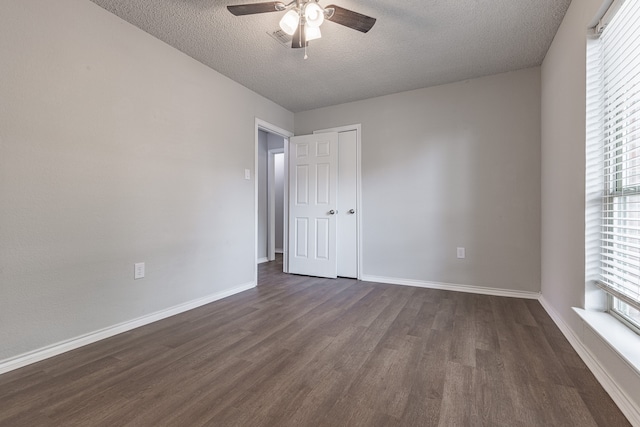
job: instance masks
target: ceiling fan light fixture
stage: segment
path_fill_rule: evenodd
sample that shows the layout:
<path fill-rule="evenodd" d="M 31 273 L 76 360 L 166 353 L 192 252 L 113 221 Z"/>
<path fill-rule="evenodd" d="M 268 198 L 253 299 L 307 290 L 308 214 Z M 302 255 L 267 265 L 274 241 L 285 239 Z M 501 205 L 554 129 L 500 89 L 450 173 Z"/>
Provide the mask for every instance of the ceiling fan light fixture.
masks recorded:
<path fill-rule="evenodd" d="M 280 27 L 286 34 L 290 35 L 294 34 L 299 24 L 300 17 L 298 13 L 294 10 L 290 10 L 283 16 L 279 23 Z"/>
<path fill-rule="evenodd" d="M 321 38 L 321 32 L 319 27 L 305 26 L 305 33 L 306 41 L 309 41 Z"/>
<path fill-rule="evenodd" d="M 273 33 L 283 35 L 291 36 L 291 49 L 304 48 L 306 60 L 307 56 L 307 49 L 309 41 L 321 38 L 321 32 L 319 28 L 325 20 L 365 33 L 369 31 L 375 23 L 377 19 L 334 5 L 324 8 L 319 4 L 319 0 L 291 0 L 286 4 L 282 1 L 263 1 L 255 3 L 230 5 L 227 6 L 228 11 L 236 16 L 241 16 L 288 10 L 282 17 L 279 23 L 281 29 Z"/>
<path fill-rule="evenodd" d="M 306 25 L 313 27 L 319 27 L 323 23 L 324 19 L 324 11 L 321 6 L 314 2 L 304 4 L 304 14 L 306 22 Z"/>

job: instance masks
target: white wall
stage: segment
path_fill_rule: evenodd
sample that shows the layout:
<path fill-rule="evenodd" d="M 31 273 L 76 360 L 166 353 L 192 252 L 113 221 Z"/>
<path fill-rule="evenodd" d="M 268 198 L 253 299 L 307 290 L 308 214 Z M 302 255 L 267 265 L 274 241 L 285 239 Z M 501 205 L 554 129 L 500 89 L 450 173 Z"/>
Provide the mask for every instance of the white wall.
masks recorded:
<path fill-rule="evenodd" d="M 572 307 L 585 308 L 585 187 L 586 37 L 588 24 L 592 22 L 604 0 L 573 1 L 542 65 L 542 213 L 541 242 L 542 302 L 569 337 L 575 339 L 599 365 L 613 381 L 607 390 L 619 390 L 628 397 L 636 412 L 640 415 L 640 375 L 627 364 L 577 316 Z"/>
<path fill-rule="evenodd" d="M 299 113 L 295 115 L 296 135 L 307 134 L 315 130 L 360 123 L 362 128 L 363 275 L 374 277 L 468 285 L 538 293 L 540 286 L 540 68 L 524 70 Z M 455 259 L 458 246 L 466 248 L 466 260 Z"/>
<path fill-rule="evenodd" d="M 255 209 L 254 180 L 244 181 L 244 168 L 254 169 L 255 116 L 285 129 L 293 129 L 293 114 L 210 69 L 120 19 L 87 0 L 22 0 L 0 2 L 0 269 L 0 361 L 30 351 L 205 296 L 227 292 L 254 282 Z M 147 277 L 133 281 L 133 262 L 146 262 Z"/>

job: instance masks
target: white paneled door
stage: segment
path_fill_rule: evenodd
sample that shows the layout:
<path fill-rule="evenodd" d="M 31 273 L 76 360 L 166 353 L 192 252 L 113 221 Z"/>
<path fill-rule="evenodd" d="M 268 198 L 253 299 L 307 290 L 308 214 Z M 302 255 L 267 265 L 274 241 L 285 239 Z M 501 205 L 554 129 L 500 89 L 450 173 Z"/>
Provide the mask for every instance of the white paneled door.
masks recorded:
<path fill-rule="evenodd" d="M 290 138 L 289 149 L 289 191 L 290 197 L 289 210 L 289 273 L 332 278 L 337 277 L 337 213 L 338 157 L 338 133 L 332 132 Z"/>
<path fill-rule="evenodd" d="M 357 218 L 357 130 L 339 132 L 339 165 L 337 219 L 337 250 L 338 262 L 337 273 L 339 277 L 358 278 Z"/>

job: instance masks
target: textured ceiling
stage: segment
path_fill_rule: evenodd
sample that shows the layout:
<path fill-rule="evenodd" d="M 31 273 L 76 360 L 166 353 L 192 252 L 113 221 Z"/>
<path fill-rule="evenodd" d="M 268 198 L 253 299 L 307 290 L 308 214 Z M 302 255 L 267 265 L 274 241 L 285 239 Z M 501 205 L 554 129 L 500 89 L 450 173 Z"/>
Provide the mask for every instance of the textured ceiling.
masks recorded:
<path fill-rule="evenodd" d="M 293 112 L 306 110 L 540 65 L 571 0 L 319 0 L 322 6 L 332 3 L 377 18 L 377 22 L 369 33 L 364 34 L 331 22 L 322 24 L 322 39 L 309 42 L 308 59 L 303 59 L 303 50 L 286 48 L 268 34 L 278 29 L 278 22 L 284 12 L 278 12 L 236 17 L 226 10 L 226 5 L 252 3 L 245 0 L 90 0 L 102 7 L 208 66 Z"/>

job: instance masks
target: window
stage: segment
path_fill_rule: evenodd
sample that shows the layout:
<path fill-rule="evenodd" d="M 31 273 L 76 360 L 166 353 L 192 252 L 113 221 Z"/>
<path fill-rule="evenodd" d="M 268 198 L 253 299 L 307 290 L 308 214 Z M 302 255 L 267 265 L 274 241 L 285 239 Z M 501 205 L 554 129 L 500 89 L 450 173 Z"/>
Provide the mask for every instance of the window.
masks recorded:
<path fill-rule="evenodd" d="M 595 60 L 590 59 L 590 66 L 598 69 L 589 73 L 597 76 L 596 82 L 590 79 L 589 91 L 594 93 L 599 114 L 589 116 L 598 120 L 601 158 L 599 180 L 601 186 L 600 271 L 598 285 L 607 292 L 610 312 L 640 333 L 640 2 L 633 0 L 622 1 L 616 0 L 597 28 L 599 35 L 595 47 Z"/>
<path fill-rule="evenodd" d="M 620 299 L 609 295 L 609 309 L 612 314 L 630 327 L 635 331 L 640 334 L 640 311 L 631 306 Z"/>

